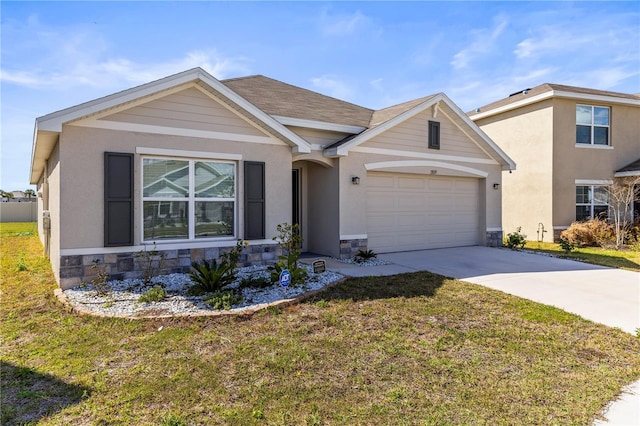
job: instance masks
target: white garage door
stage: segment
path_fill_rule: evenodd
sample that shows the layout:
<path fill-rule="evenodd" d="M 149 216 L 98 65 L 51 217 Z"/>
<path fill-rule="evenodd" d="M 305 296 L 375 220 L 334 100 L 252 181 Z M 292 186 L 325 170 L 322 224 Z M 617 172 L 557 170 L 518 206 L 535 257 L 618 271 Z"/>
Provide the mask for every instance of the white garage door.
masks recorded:
<path fill-rule="evenodd" d="M 480 187 L 478 179 L 466 178 L 441 177 L 395 173 L 369 173 L 367 177 L 367 220 L 368 248 L 379 253 L 472 245 L 479 245 L 479 233 L 480 214 L 479 191 Z"/>

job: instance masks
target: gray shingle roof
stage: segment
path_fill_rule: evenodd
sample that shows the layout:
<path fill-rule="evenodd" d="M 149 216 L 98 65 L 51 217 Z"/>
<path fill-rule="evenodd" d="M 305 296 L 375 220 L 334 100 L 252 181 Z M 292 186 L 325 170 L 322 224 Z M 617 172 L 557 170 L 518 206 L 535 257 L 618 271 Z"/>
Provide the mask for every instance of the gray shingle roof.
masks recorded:
<path fill-rule="evenodd" d="M 637 160 L 616 171 L 616 173 L 631 172 L 636 172 L 640 171 L 640 159 Z"/>
<path fill-rule="evenodd" d="M 280 116 L 361 127 L 369 127 L 373 110 L 356 105 L 260 75 L 223 80 L 223 84 L 265 112 L 273 116 Z"/>
<path fill-rule="evenodd" d="M 580 94 L 615 97 L 634 100 L 640 100 L 639 95 L 616 92 L 592 89 L 572 86 L 562 85 L 549 83 L 545 83 L 533 88 L 528 88 L 510 95 L 507 97 L 486 105 L 479 108 L 480 112 L 475 110 L 467 113 L 470 118 L 477 114 L 495 109 L 504 106 L 551 91 L 558 91 L 575 93 Z"/>

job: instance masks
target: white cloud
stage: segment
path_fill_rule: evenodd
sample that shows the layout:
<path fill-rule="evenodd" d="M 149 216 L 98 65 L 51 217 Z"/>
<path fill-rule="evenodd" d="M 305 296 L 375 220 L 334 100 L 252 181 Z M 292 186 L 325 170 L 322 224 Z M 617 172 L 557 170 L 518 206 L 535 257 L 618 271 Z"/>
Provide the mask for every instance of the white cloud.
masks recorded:
<path fill-rule="evenodd" d="M 165 58 L 154 61 L 136 60 L 120 54 L 113 55 L 111 43 L 91 25 L 81 25 L 70 27 L 51 28 L 43 25 L 39 20 L 37 15 L 29 17 L 24 23 L 13 21 L 8 23 L 3 30 L 3 37 L 13 40 L 3 52 L 2 70 L 0 68 L 0 81 L 30 88 L 62 90 L 79 87 L 87 87 L 111 90 L 128 85 L 144 83 L 195 67 L 201 67 L 218 78 L 225 78 L 235 73 L 242 74 L 248 73 L 248 59 L 240 56 L 230 57 L 222 55 L 215 49 L 194 49 L 174 58 Z"/>
<path fill-rule="evenodd" d="M 5 68 L 0 70 L 0 80 L 5 83 L 11 83 L 32 88 L 68 89 L 73 87 L 86 86 L 105 88 L 111 88 L 127 84 L 139 84 L 151 81 L 195 67 L 202 67 L 217 78 L 225 78 L 235 73 L 242 74 L 248 73 L 248 59 L 241 57 L 222 57 L 216 50 L 200 51 L 186 52 L 183 57 L 164 62 L 152 63 L 135 62 L 126 58 L 112 58 L 94 62 L 87 58 L 66 67 L 67 61 L 61 59 L 61 65 L 56 69 L 9 70 Z"/>
<path fill-rule="evenodd" d="M 323 76 L 312 78 L 311 82 L 318 91 L 329 96 L 344 100 L 350 99 L 354 92 L 352 88 L 345 82 L 338 80 L 335 76 L 329 75 L 323 75 Z"/>
<path fill-rule="evenodd" d="M 478 57 L 484 56 L 493 50 L 497 41 L 509 24 L 508 18 L 502 14 L 494 18 L 494 23 L 492 28 L 487 28 L 476 30 L 472 30 L 470 34 L 474 40 L 466 47 L 456 53 L 450 63 L 454 69 L 460 69 L 467 68 L 472 61 Z"/>
<path fill-rule="evenodd" d="M 331 15 L 326 8 L 320 16 L 320 25 L 322 34 L 326 36 L 341 36 L 350 35 L 365 27 L 371 21 L 368 17 L 359 11 L 349 14 L 341 14 Z"/>

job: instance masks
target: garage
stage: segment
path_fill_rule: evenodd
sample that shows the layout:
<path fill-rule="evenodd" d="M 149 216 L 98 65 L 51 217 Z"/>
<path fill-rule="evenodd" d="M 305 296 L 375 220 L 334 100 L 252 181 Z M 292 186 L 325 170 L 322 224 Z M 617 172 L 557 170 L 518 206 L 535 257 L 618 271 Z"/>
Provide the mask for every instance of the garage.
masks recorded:
<path fill-rule="evenodd" d="M 367 222 L 368 248 L 378 253 L 475 245 L 480 244 L 480 179 L 473 178 L 378 172 L 370 172 L 367 176 Z"/>

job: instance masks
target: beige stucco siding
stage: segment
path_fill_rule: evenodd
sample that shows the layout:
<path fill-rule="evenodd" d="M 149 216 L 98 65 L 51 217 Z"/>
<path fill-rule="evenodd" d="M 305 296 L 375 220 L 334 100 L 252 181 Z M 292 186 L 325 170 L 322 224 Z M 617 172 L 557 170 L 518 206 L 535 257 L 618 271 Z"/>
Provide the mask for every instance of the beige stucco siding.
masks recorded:
<path fill-rule="evenodd" d="M 54 274 L 58 279 L 60 268 L 59 260 L 60 251 L 60 247 L 56 242 L 60 241 L 61 236 L 65 231 L 62 227 L 62 220 L 63 214 L 60 208 L 65 204 L 61 199 L 60 185 L 61 181 L 60 148 L 60 142 L 58 142 L 47 161 L 46 169 L 48 173 L 48 195 L 48 207 L 51 213 L 50 220 L 51 229 L 50 238 L 51 243 L 50 248 L 50 258 L 55 260 L 52 264 Z M 73 229 L 68 232 L 73 232 Z"/>
<path fill-rule="evenodd" d="M 552 200 L 553 188 L 553 111 L 551 101 L 544 101 L 515 111 L 511 111 L 475 122 L 492 138 L 518 166 L 514 172 L 503 172 L 501 193 L 503 210 L 502 225 L 505 234 L 515 231 L 518 227 L 522 227 L 522 231 L 530 239 L 536 239 L 539 222 L 550 232 L 545 239 L 550 242 L 553 221 L 553 204 Z"/>
<path fill-rule="evenodd" d="M 291 220 L 291 151 L 287 145 L 268 145 L 209 139 L 125 132 L 65 125 L 61 142 L 60 159 L 63 165 L 61 180 L 66 183 L 60 188 L 61 194 L 60 216 L 62 233 L 60 243 L 62 249 L 103 247 L 103 161 L 104 151 L 135 153 L 137 148 L 150 148 L 182 151 L 180 155 L 186 158 L 197 158 L 197 152 L 241 155 L 242 160 L 237 163 L 237 195 L 236 220 L 238 237 L 242 237 L 243 213 L 242 161 L 264 161 L 266 165 L 266 227 L 268 240 L 274 236 L 276 224 Z M 135 245 L 141 242 L 140 189 L 141 155 L 136 155 L 134 164 L 135 176 L 134 188 L 135 206 L 134 225 Z M 80 228 L 83 232 L 72 232 Z"/>
<path fill-rule="evenodd" d="M 430 109 L 421 113 L 386 131 L 369 141 L 363 143 L 361 147 L 388 149 L 426 153 L 437 155 L 444 155 L 487 158 L 486 154 L 463 133 L 442 111 L 434 119 Z M 435 121 L 440 122 L 440 137 L 441 145 L 440 150 L 428 149 L 428 121 Z"/>
<path fill-rule="evenodd" d="M 101 118 L 102 121 L 110 121 L 206 131 L 212 131 L 257 136 L 265 136 L 263 132 L 251 125 L 245 120 L 196 88 L 189 88 L 181 91 Z"/>

